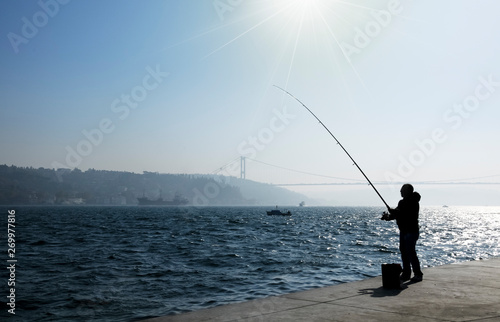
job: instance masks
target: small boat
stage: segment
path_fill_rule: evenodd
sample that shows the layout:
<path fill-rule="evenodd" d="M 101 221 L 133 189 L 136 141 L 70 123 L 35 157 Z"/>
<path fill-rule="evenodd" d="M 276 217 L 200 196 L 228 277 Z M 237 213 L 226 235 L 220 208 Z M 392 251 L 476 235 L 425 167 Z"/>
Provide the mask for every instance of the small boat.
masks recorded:
<path fill-rule="evenodd" d="M 286 216 L 291 216 L 291 212 L 289 211 L 283 212 L 277 209 L 274 210 L 268 211 L 266 211 L 268 216 L 273 216 L 271 215 Z"/>

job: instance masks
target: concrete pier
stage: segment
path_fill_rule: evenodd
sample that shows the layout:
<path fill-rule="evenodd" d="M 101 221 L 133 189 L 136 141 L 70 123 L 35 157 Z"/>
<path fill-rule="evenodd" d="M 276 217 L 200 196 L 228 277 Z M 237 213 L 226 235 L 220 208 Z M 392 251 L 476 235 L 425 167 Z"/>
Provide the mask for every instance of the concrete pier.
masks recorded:
<path fill-rule="evenodd" d="M 240 303 L 226 305 L 183 314 L 155 318 L 147 320 L 148 322 L 209 321 L 385 321 L 481 321 L 485 322 L 500 321 L 500 257 L 486 260 L 473 261 L 430 268 L 423 270 L 425 279 L 421 282 L 404 284 L 402 290 L 387 290 L 382 287 L 382 276 L 356 282 L 342 284 Z"/>

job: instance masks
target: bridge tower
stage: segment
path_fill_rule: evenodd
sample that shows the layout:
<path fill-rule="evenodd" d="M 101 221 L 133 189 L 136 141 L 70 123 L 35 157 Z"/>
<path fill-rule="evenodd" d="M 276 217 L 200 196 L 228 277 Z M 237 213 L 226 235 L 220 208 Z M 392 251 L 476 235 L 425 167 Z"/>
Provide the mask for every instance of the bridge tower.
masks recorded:
<path fill-rule="evenodd" d="M 246 179 L 246 161 L 244 156 L 241 156 L 240 161 L 240 178 L 242 179 Z"/>

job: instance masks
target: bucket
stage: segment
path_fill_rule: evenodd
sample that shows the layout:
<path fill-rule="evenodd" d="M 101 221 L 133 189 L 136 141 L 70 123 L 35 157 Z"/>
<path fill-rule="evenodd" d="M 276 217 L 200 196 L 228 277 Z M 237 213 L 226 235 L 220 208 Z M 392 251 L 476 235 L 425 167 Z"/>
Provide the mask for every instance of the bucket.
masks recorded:
<path fill-rule="evenodd" d="M 400 275 L 402 271 L 402 268 L 400 264 L 392 263 L 393 264 L 389 264 L 385 263 L 387 264 L 382 264 L 382 276 L 383 288 L 390 289 L 400 289 L 401 287 L 400 279 Z"/>

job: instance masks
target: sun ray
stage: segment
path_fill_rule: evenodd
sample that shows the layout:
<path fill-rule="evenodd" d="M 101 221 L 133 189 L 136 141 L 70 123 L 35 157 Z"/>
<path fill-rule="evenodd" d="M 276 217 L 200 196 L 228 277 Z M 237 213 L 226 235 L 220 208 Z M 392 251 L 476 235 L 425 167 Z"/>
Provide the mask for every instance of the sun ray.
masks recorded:
<path fill-rule="evenodd" d="M 339 0 L 334 1 L 339 4 L 342 4 L 351 7 L 355 7 L 370 11 L 374 11 L 380 10 L 375 8 L 365 6 L 357 5 L 356 4 L 343 1 Z M 405 15 L 397 14 L 398 13 L 394 14 L 393 15 L 404 19 L 421 23 L 430 23 L 427 21 L 423 20 L 409 17 Z"/>
<path fill-rule="evenodd" d="M 352 63 L 344 49 L 338 40 L 330 26 L 321 12 L 318 12 L 318 13 L 325 25 L 330 34 L 341 51 L 348 64 L 351 68 L 361 83 L 367 94 L 371 97 L 373 97 L 372 96 L 365 83 Z"/>
<path fill-rule="evenodd" d="M 362 9 L 371 11 L 375 9 L 370 7 L 359 5 L 352 3 L 339 0 L 336 0 L 335 3 L 339 4 L 343 4 L 347 6 L 360 8 Z"/>
<path fill-rule="evenodd" d="M 288 45 L 289 41 L 288 41 L 287 45 L 282 47 L 282 49 L 275 65 L 271 74 L 268 79 L 267 83 L 266 88 L 271 89 L 273 85 L 275 78 L 280 66 L 281 66 L 288 49 Z M 275 38 L 279 38 L 282 33 L 286 30 L 286 25 L 290 22 L 291 18 L 289 18 L 289 19 L 285 25 L 280 30 Z M 263 94 L 260 104 L 261 106 L 264 99 L 265 99 Z M 285 95 L 283 95 L 284 99 Z M 283 100 L 282 103 L 283 105 Z M 257 114 L 256 112 L 255 115 Z"/>
<path fill-rule="evenodd" d="M 200 60 L 204 60 L 215 53 L 221 50 L 235 41 L 252 31 L 268 21 L 276 16 L 281 13 L 289 7 L 290 6 L 286 6 L 281 9 L 270 16 L 259 22 L 252 27 L 248 29 L 232 39 L 208 54 Z"/>
<path fill-rule="evenodd" d="M 289 69 L 286 81 L 286 87 L 284 88 L 287 88 L 289 81 L 293 65 L 295 58 L 295 56 L 297 49 L 301 33 L 303 24 L 303 19 L 301 19 L 296 37 L 293 51 Z"/>
<path fill-rule="evenodd" d="M 275 65 L 272 70 L 267 82 L 266 88 L 271 89 L 275 81 L 275 77 L 277 74 L 279 69 L 282 65 L 285 60 L 285 56 L 289 48 L 290 40 L 288 40 L 285 46 L 282 46 Z M 285 32 L 289 26 L 292 22 L 293 16 L 290 15 L 275 36 L 273 42 L 277 42 L 277 40 L 284 37 Z M 298 43 L 296 39 L 294 48 L 298 47 Z M 265 101 L 264 95 L 261 100 L 260 104 L 261 106 L 264 99 Z M 284 99 L 281 103 L 283 104 Z M 256 111 L 255 115 L 258 113 Z M 282 96 L 285 98 L 285 95 Z"/>
<path fill-rule="evenodd" d="M 203 37 L 207 35 L 232 26 L 242 22 L 243 21 L 249 20 L 254 17 L 258 16 L 264 12 L 269 11 L 269 8 L 263 8 L 252 13 L 246 15 L 238 19 L 233 20 L 227 23 L 214 27 L 195 35 L 170 45 L 159 51 L 160 52 L 179 46 L 186 43 Z"/>

